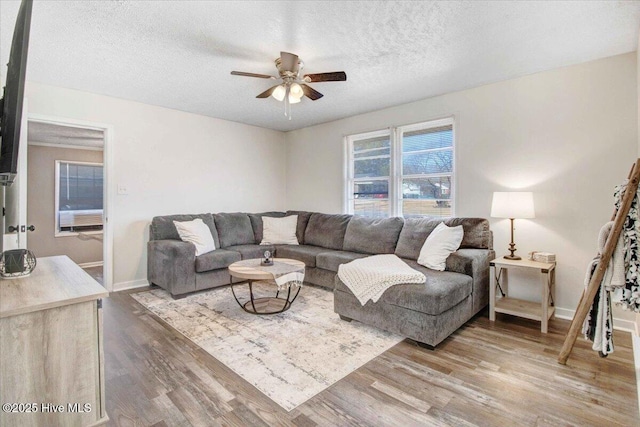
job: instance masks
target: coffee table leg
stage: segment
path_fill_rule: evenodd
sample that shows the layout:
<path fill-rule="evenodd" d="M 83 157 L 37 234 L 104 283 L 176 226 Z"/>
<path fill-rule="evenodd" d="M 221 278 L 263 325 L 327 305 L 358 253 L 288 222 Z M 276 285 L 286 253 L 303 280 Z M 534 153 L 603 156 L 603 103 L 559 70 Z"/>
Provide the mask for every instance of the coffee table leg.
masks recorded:
<path fill-rule="evenodd" d="M 258 313 L 255 307 L 254 300 L 253 292 L 252 287 L 252 282 L 250 279 L 248 282 L 249 286 L 249 290 L 251 303 L 253 310 L 254 313 Z"/>
<path fill-rule="evenodd" d="M 234 298 L 240 307 L 244 308 L 242 303 L 240 302 L 235 293 L 233 286 L 233 281 L 231 276 L 230 281 L 230 287 L 232 291 Z"/>
<path fill-rule="evenodd" d="M 292 305 L 293 303 L 296 299 L 298 295 L 299 294 L 302 287 L 303 286 L 298 286 L 297 292 L 296 293 L 293 298 L 289 303 L 289 305 Z"/>
<path fill-rule="evenodd" d="M 291 292 L 291 286 L 288 286 L 288 290 L 286 299 L 284 301 L 283 307 L 280 311 L 279 313 L 281 313 L 288 309 L 291 305 L 291 301 L 290 303 L 289 300 Z M 279 294 L 276 294 L 276 299 L 278 295 Z"/>

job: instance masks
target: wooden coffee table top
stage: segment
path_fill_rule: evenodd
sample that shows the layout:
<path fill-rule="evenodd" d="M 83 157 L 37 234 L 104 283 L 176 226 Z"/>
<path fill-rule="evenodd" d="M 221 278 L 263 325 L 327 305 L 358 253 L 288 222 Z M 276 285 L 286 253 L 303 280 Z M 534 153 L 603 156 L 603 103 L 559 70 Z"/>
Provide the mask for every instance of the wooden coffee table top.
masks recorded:
<path fill-rule="evenodd" d="M 303 262 L 297 260 L 284 258 L 273 258 L 274 266 L 260 266 L 261 258 L 243 260 L 232 263 L 228 268 L 231 275 L 238 278 L 250 280 L 269 280 L 274 279 L 273 271 L 282 274 L 284 274 L 306 268 Z"/>

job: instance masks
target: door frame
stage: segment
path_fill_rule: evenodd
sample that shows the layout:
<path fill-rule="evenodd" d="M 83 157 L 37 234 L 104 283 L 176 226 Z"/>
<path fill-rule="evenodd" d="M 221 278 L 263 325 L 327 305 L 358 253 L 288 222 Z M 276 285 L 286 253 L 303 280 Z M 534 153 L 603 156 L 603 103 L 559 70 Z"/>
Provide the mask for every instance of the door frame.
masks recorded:
<path fill-rule="evenodd" d="M 112 125 L 108 124 L 41 114 L 28 113 L 28 122 L 36 122 L 71 127 L 99 130 L 103 132 L 104 138 L 103 156 L 104 186 L 103 190 L 104 208 L 103 245 L 103 274 L 104 286 L 109 292 L 113 291 L 113 228 L 111 219 L 114 211 L 114 202 L 115 186 L 113 178 L 113 152 L 114 130 Z"/>

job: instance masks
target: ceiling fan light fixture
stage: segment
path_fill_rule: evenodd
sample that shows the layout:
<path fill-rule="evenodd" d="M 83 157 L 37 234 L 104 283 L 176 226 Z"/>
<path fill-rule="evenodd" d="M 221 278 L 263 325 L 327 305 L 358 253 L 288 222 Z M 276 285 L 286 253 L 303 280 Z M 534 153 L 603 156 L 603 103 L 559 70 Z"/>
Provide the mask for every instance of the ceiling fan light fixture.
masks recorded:
<path fill-rule="evenodd" d="M 251 73 L 239 71 L 231 71 L 232 75 L 279 80 L 281 83 L 268 89 L 255 97 L 263 99 L 271 96 L 276 100 L 284 103 L 284 114 L 291 121 L 291 105 L 299 103 L 304 96 L 314 101 L 324 97 L 321 93 L 309 86 L 307 83 L 323 82 L 346 81 L 347 77 L 345 71 L 339 71 L 324 73 L 306 74 L 302 75 L 302 71 L 304 64 L 297 55 L 287 52 L 280 52 L 280 57 L 275 59 L 275 64 L 278 71 L 279 77 L 263 74 Z"/>
<path fill-rule="evenodd" d="M 299 84 L 295 82 L 291 84 L 290 91 L 290 95 L 298 99 L 298 100 L 304 96 L 304 93 L 302 88 Z"/>
<path fill-rule="evenodd" d="M 283 101 L 285 97 L 286 91 L 286 90 L 284 85 L 280 85 L 276 87 L 272 93 L 273 98 L 274 98 L 279 101 Z"/>
<path fill-rule="evenodd" d="M 290 104 L 296 104 L 301 102 L 301 97 L 297 97 L 290 93 L 288 98 Z"/>

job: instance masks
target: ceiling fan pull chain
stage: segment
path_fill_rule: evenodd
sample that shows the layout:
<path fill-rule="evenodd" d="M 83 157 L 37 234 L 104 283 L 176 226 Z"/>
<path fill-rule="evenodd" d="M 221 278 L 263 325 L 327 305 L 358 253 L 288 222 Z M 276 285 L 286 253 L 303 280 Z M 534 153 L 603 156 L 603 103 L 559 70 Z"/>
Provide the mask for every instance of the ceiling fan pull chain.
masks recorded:
<path fill-rule="evenodd" d="M 292 119 L 291 110 L 291 104 L 289 99 L 290 91 L 290 86 L 288 83 L 286 86 L 285 99 L 284 97 L 285 105 L 285 116 L 290 120 Z"/>

